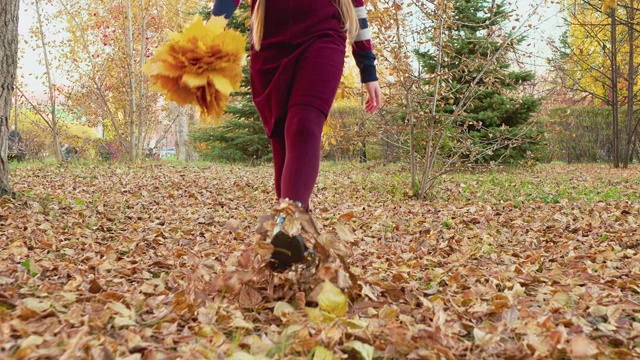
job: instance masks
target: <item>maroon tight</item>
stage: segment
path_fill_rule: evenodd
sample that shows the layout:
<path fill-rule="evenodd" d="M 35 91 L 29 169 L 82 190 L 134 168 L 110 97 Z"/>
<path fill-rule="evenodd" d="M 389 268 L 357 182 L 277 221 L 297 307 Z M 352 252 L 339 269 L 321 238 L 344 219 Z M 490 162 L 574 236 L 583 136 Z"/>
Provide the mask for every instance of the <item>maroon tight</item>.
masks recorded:
<path fill-rule="evenodd" d="M 270 138 L 273 155 L 274 175 L 276 195 L 281 199 L 287 199 L 301 202 L 305 208 L 309 209 L 309 201 L 319 172 L 322 130 L 326 117 L 323 112 L 312 106 L 300 105 L 295 105 L 289 108 L 286 120 L 277 121 Z"/>

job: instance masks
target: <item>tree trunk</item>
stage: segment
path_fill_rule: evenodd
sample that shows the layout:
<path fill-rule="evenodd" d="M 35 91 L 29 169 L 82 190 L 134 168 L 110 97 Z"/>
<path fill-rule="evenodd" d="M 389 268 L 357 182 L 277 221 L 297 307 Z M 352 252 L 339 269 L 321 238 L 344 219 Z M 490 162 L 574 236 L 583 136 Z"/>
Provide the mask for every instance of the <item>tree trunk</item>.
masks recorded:
<path fill-rule="evenodd" d="M 18 34 L 19 0 L 4 0 L 4 4 L 0 9 L 0 33 L 4 35 L 0 39 L 0 196 L 12 194 L 9 182 L 8 153 L 8 142 L 10 111 L 17 65 Z"/>
<path fill-rule="evenodd" d="M 428 130 L 428 138 L 425 153 L 424 167 L 420 184 L 418 195 L 418 199 L 424 199 L 425 195 L 431 184 L 430 178 L 432 178 L 433 167 L 442 140 L 444 136 L 444 131 L 440 131 L 440 135 L 436 133 L 437 104 L 439 100 L 439 96 L 441 76 L 441 67 L 444 48 L 444 31 L 445 15 L 444 11 L 445 7 L 441 4 L 438 19 L 438 32 L 437 59 L 438 57 L 435 73 L 436 74 L 434 87 L 433 98 L 430 111 Z"/>
<path fill-rule="evenodd" d="M 184 162 L 189 161 L 188 146 L 187 142 L 188 128 L 188 117 L 184 113 L 179 116 L 178 121 L 176 124 L 176 155 L 178 160 Z"/>
<path fill-rule="evenodd" d="M 129 156 L 131 161 L 136 161 L 136 127 L 135 120 L 136 110 L 135 68 L 133 33 L 133 28 L 132 9 L 131 0 L 127 1 L 127 19 L 128 23 L 127 40 L 129 44 L 129 79 L 130 101 L 129 105 L 130 109 L 129 114 L 130 119 L 129 140 Z"/>
<path fill-rule="evenodd" d="M 365 163 L 369 160 L 367 159 L 366 140 L 366 130 L 365 126 L 366 116 L 363 111 L 363 117 L 359 124 L 359 135 L 362 136 L 359 160 L 360 163 Z M 365 85 L 361 84 L 361 107 L 364 107 L 364 86 Z"/>
<path fill-rule="evenodd" d="M 614 168 L 620 168 L 619 133 L 618 115 L 619 111 L 618 90 L 617 40 L 617 26 L 616 11 L 615 7 L 610 8 L 611 20 L 611 76 L 612 74 L 611 83 L 611 92 L 612 118 L 612 146 L 613 164 Z"/>
<path fill-rule="evenodd" d="M 176 106 L 176 110 L 177 118 L 175 123 L 176 151 L 176 156 L 178 160 L 184 162 L 189 161 L 189 157 L 187 145 L 188 125 L 188 115 L 186 109 L 180 109 L 177 104 L 172 103 L 172 106 Z"/>
<path fill-rule="evenodd" d="M 142 148 L 145 142 L 144 135 L 145 125 L 145 120 L 144 116 L 145 112 L 144 108 L 146 104 L 145 87 L 144 75 L 141 75 L 139 87 L 138 108 L 138 116 L 137 153 L 142 154 Z M 142 67 L 145 63 L 146 55 L 146 37 L 147 37 L 145 9 L 145 0 L 140 0 L 142 17 L 141 31 L 140 62 L 140 72 L 142 72 Z"/>
<path fill-rule="evenodd" d="M 411 180 L 410 188 L 412 191 L 414 196 L 417 195 L 417 188 L 416 183 L 417 173 L 416 152 L 415 147 L 416 149 L 415 124 L 415 120 L 413 114 L 413 105 L 411 95 L 411 90 L 405 90 L 406 101 L 407 111 L 407 115 L 410 125 L 410 158 Z"/>
<path fill-rule="evenodd" d="M 18 103 L 19 98 L 17 94 L 17 92 L 14 101 L 14 127 L 16 131 L 20 130 L 18 128 L 19 110 Z"/>
<path fill-rule="evenodd" d="M 58 127 L 56 113 L 56 102 L 55 89 L 53 83 L 53 78 L 51 72 L 51 65 L 49 61 L 46 42 L 45 39 L 45 33 L 43 27 L 40 9 L 40 0 L 36 0 L 34 3 L 37 17 L 38 28 L 43 52 L 47 82 L 47 86 L 49 93 L 49 101 L 50 113 L 49 126 L 52 133 L 52 139 L 55 155 L 58 162 L 62 162 L 62 156 L 58 133 Z M 47 122 L 46 118 L 42 119 Z"/>
<path fill-rule="evenodd" d="M 627 87 L 627 116 L 626 139 L 624 146 L 623 159 L 623 167 L 628 168 L 632 156 L 633 136 L 633 126 L 634 118 L 633 114 L 634 96 L 635 73 L 634 68 L 634 52 L 635 30 L 633 25 L 635 20 L 634 1 L 630 0 L 630 4 L 628 12 L 628 27 L 627 25 L 628 32 L 629 54 L 628 64 Z"/>

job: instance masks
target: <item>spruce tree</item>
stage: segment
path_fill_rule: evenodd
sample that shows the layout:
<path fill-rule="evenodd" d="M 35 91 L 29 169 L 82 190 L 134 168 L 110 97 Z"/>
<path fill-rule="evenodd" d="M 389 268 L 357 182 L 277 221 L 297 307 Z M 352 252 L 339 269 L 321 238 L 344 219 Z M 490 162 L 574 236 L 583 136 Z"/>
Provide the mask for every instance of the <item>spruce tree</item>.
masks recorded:
<path fill-rule="evenodd" d="M 475 148 L 485 148 L 494 147 L 498 138 L 504 139 L 505 131 L 515 136 L 519 131 L 518 127 L 528 122 L 541 105 L 539 99 L 521 93 L 522 86 L 534 80 L 534 74 L 530 71 L 512 70 L 510 60 L 516 52 L 516 45 L 526 39 L 520 36 L 506 43 L 509 33 L 504 30 L 507 26 L 509 11 L 505 1 L 471 0 L 454 0 L 451 18 L 444 30 L 445 38 L 440 65 L 445 77 L 439 92 L 439 104 L 437 112 L 444 115 L 453 113 L 478 75 L 484 70 L 482 76 L 466 97 L 467 104 L 457 119 L 456 126 L 464 128 L 473 139 Z M 477 160 L 487 162 L 501 158 L 508 151 L 508 160 L 520 160 L 535 141 L 535 134 L 527 134 L 528 139 L 516 147 L 505 146 Z M 438 59 L 436 51 L 417 52 L 418 59 L 425 70 L 430 73 L 435 73 Z M 498 132 L 504 136 L 497 137 Z M 500 50 L 499 56 L 494 55 Z M 430 42 L 435 43 L 433 37 Z"/>
<path fill-rule="evenodd" d="M 269 141 L 265 134 L 259 115 L 251 97 L 249 77 L 249 60 L 243 70 L 244 74 L 241 90 L 234 93 L 229 103 L 227 113 L 231 115 L 231 119 L 218 126 L 198 128 L 190 136 L 193 141 L 200 144 L 198 151 L 204 159 L 214 161 L 247 162 L 262 162 L 271 160 L 271 154 Z M 227 27 L 248 35 L 249 29 L 246 24 L 250 11 L 250 5 L 246 2 L 241 2 L 239 7 L 229 21 Z M 210 5 L 204 5 L 200 13 L 206 20 L 211 16 Z M 249 44 L 247 44 L 247 52 L 249 52 Z"/>

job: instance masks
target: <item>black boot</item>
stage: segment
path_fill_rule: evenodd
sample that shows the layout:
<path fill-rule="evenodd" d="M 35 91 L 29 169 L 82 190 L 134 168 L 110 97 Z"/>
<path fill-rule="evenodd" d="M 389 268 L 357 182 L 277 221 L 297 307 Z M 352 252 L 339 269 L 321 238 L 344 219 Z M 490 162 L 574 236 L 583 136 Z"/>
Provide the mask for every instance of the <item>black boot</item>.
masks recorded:
<path fill-rule="evenodd" d="M 274 250 L 269 261 L 269 265 L 273 271 L 284 271 L 290 268 L 294 264 L 299 263 L 303 263 L 306 259 L 305 255 L 308 249 L 301 235 L 291 236 L 282 231 L 278 231 L 272 238 L 271 243 L 274 247 Z"/>

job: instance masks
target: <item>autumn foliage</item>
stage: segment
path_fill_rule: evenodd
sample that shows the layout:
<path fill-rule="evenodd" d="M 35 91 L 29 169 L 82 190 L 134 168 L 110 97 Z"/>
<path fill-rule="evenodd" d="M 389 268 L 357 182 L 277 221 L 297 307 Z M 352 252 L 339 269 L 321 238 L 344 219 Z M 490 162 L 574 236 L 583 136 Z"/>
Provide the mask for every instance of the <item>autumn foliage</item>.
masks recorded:
<path fill-rule="evenodd" d="M 324 165 L 312 206 L 320 235 L 313 235 L 329 252 L 319 253 L 321 267 L 302 267 L 286 274 L 273 274 L 263 266 L 270 245 L 254 231 L 258 215 L 273 209 L 271 167 L 214 166 L 203 168 L 152 165 L 137 167 L 114 166 L 20 167 L 11 175 L 18 199 L 0 198 L 0 358 L 258 359 L 277 358 L 336 359 L 346 354 L 354 358 L 494 359 L 515 358 L 628 359 L 640 357 L 640 305 L 638 300 L 640 217 L 640 169 L 613 170 L 605 166 L 546 166 L 520 171 L 451 175 L 428 202 L 408 198 L 399 188 L 409 179 L 398 166 Z"/>

